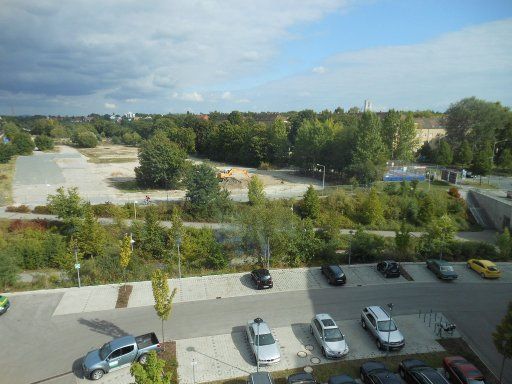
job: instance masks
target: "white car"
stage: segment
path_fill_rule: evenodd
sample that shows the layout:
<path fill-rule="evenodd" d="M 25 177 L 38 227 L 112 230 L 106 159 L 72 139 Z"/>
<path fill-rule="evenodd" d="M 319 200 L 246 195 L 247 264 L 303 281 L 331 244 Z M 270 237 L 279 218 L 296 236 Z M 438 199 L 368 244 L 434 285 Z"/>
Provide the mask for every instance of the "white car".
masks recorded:
<path fill-rule="evenodd" d="M 321 348 L 322 355 L 327 358 L 340 358 L 346 355 L 349 351 L 349 349 L 345 337 L 329 314 L 317 314 L 312 320 L 310 326 L 310 332 L 313 334 Z"/>
<path fill-rule="evenodd" d="M 259 365 L 268 365 L 278 363 L 280 360 L 280 349 L 276 339 L 274 338 L 268 325 L 260 318 L 256 318 L 256 319 L 248 321 L 246 328 L 246 332 L 249 344 L 257 362 L 259 360 Z"/>

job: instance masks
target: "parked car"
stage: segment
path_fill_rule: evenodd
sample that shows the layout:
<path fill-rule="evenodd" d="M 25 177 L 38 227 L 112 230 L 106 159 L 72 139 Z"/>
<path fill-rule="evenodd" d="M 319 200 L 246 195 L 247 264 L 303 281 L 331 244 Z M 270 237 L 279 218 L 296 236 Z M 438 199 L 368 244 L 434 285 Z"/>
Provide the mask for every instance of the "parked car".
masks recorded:
<path fill-rule="evenodd" d="M 330 285 L 342 285 L 346 283 L 346 276 L 343 271 L 341 267 L 337 265 L 323 265 L 321 268 L 322 273 L 324 274 L 328 281 Z"/>
<path fill-rule="evenodd" d="M 460 356 L 452 356 L 450 357 L 445 357 L 443 360 L 443 365 L 445 372 L 446 377 L 454 384 L 485 384 L 484 376 L 474 365 L 469 362 L 464 358 Z"/>
<path fill-rule="evenodd" d="M 467 262 L 467 267 L 471 269 L 480 274 L 481 278 L 500 278 L 501 273 L 498 267 L 492 262 L 488 260 L 480 259 L 469 259 Z"/>
<path fill-rule="evenodd" d="M 260 372 L 251 373 L 248 378 L 247 380 L 247 384 L 274 384 L 273 378 L 269 372 L 260 371 Z"/>
<path fill-rule="evenodd" d="M 257 289 L 270 288 L 274 287 L 273 286 L 273 282 L 269 270 L 265 269 L 256 269 L 251 272 L 251 276 L 256 285 Z"/>
<path fill-rule="evenodd" d="M 386 367 L 384 363 L 379 362 L 375 361 L 369 361 L 360 366 L 360 375 L 361 381 L 365 384 L 401 384 L 400 378 Z"/>
<path fill-rule="evenodd" d="M 398 263 L 392 260 L 387 260 L 385 261 L 379 262 L 377 265 L 377 270 L 383 275 L 387 278 L 395 278 L 400 277 L 400 269 Z"/>
<path fill-rule="evenodd" d="M 7 311 L 10 307 L 10 302 L 8 298 L 4 296 L 0 295 L 0 315 L 6 313 Z"/>
<path fill-rule="evenodd" d="M 293 374 L 287 377 L 287 384 L 317 384 L 317 382 L 314 376 L 310 373 L 304 372 L 300 372 L 302 373 Z"/>
<path fill-rule="evenodd" d="M 405 340 L 402 334 L 398 329 L 395 323 L 384 309 L 379 306 L 371 306 L 363 309 L 361 316 L 361 324 L 364 329 L 369 331 L 371 335 L 375 338 L 377 347 L 380 349 L 401 349 L 405 344 Z"/>
<path fill-rule="evenodd" d="M 156 351 L 160 350 L 160 344 L 154 332 L 135 337 L 133 336 L 126 336 L 115 339 L 105 344 L 99 349 L 91 351 L 85 356 L 82 366 L 84 376 L 93 380 L 98 380 L 105 374 L 123 367 L 137 361 L 143 364 L 147 361 L 148 353 L 153 350 Z"/>
<path fill-rule="evenodd" d="M 429 366 L 421 360 L 411 359 L 407 359 L 402 361 L 399 365 L 399 373 L 402 378 L 409 384 L 423 384 L 427 383 L 432 384 L 449 384 L 445 377 L 434 368 Z"/>
<path fill-rule="evenodd" d="M 329 314 L 317 314 L 312 320 L 310 326 L 310 331 L 314 336 L 321 348 L 322 355 L 327 358 L 340 358 L 346 355 L 349 351 L 349 349 L 345 337 Z"/>
<path fill-rule="evenodd" d="M 259 361 L 259 365 L 268 365 L 278 363 L 281 359 L 279 346 L 276 339 L 272 335 L 270 327 L 260 318 L 256 318 L 256 319 L 248 321 L 246 328 L 246 332 L 248 341 L 255 358 L 255 361 Z"/>
<path fill-rule="evenodd" d="M 340 374 L 342 375 L 337 375 L 329 377 L 327 384 L 356 384 L 356 381 L 351 376 L 344 374 Z"/>
<path fill-rule="evenodd" d="M 427 268 L 431 270 L 439 279 L 446 280 L 454 280 L 458 278 L 458 276 L 453 267 L 447 262 L 443 260 L 432 259 L 428 259 L 426 262 Z"/>

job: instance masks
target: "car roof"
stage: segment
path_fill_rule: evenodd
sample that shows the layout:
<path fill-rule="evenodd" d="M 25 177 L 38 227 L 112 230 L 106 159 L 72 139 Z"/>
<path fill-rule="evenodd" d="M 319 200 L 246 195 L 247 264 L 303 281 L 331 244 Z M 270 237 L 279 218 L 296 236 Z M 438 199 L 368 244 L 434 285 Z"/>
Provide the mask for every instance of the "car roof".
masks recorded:
<path fill-rule="evenodd" d="M 460 371 L 464 373 L 465 375 L 470 377 L 472 378 L 481 377 L 483 376 L 481 372 L 472 364 L 468 362 L 464 363 L 460 363 L 456 364 Z"/>
<path fill-rule="evenodd" d="M 135 338 L 132 336 L 126 336 L 119 338 L 115 339 L 110 342 L 111 349 L 114 350 L 131 344 L 135 344 Z"/>
<path fill-rule="evenodd" d="M 252 273 L 255 273 L 259 275 L 269 275 L 270 273 L 268 269 L 257 269 L 252 271 L 254 272 Z"/>
<path fill-rule="evenodd" d="M 430 368 L 424 361 L 417 359 L 406 359 L 402 361 L 402 364 L 408 368 L 419 368 L 417 369 L 426 368 Z"/>
<path fill-rule="evenodd" d="M 394 373 L 387 371 L 389 372 L 381 371 L 383 372 L 378 372 L 374 374 L 374 375 L 380 379 L 381 383 L 386 384 L 401 384 L 402 382 Z"/>
<path fill-rule="evenodd" d="M 392 260 L 384 260 L 384 262 L 389 263 L 393 263 L 398 264 L 396 261 Z"/>
<path fill-rule="evenodd" d="M 445 260 L 433 259 L 429 259 L 428 261 L 432 263 L 435 263 L 441 265 L 450 265 L 450 263 Z"/>
<path fill-rule="evenodd" d="M 340 375 L 331 376 L 328 380 L 328 384 L 355 384 L 356 382 L 353 378 L 348 375 L 344 374 Z"/>
<path fill-rule="evenodd" d="M 367 371 L 369 372 L 373 370 L 380 369 L 387 369 L 386 365 L 384 363 L 377 361 L 368 361 L 364 363 L 363 362 L 362 368 Z"/>
<path fill-rule="evenodd" d="M 312 381 L 316 381 L 314 377 L 311 373 L 303 372 L 302 372 L 288 376 L 288 379 L 286 379 L 290 382 L 302 382 L 306 381 L 310 382 Z"/>
<path fill-rule="evenodd" d="M 479 259 L 481 260 L 476 260 L 478 261 L 485 266 L 496 266 L 496 264 L 491 261 L 483 259 Z"/>
<path fill-rule="evenodd" d="M 463 363 L 467 363 L 467 361 L 464 357 L 460 356 L 449 356 L 444 358 L 444 360 L 448 363 L 458 364 Z"/>
<path fill-rule="evenodd" d="M 439 373 L 436 369 L 429 367 L 423 367 L 421 370 L 420 374 L 427 378 L 433 384 L 448 384 L 448 381 L 444 378 L 442 374 Z"/>
<path fill-rule="evenodd" d="M 249 375 L 249 379 L 252 384 L 268 384 L 273 382 L 272 376 L 271 376 L 269 372 L 254 372 L 256 373 L 252 373 Z"/>
<path fill-rule="evenodd" d="M 342 273 L 342 269 L 341 266 L 333 264 L 329 265 L 325 265 L 324 267 L 326 267 L 334 271 L 341 271 Z"/>
<path fill-rule="evenodd" d="M 261 322 L 259 325 L 259 332 L 258 330 L 258 324 L 253 321 L 255 320 L 251 320 L 250 319 L 249 324 L 253 329 L 254 333 L 265 334 L 271 333 L 270 327 L 269 327 L 265 321 Z"/>
<path fill-rule="evenodd" d="M 321 324 L 323 328 L 337 328 L 337 326 L 334 320 L 330 315 L 325 313 L 320 313 L 322 314 L 317 314 L 315 317 Z"/>
<path fill-rule="evenodd" d="M 387 313 L 382 307 L 378 306 L 371 306 L 366 308 L 376 316 L 377 320 L 388 319 L 389 319 L 389 315 Z"/>

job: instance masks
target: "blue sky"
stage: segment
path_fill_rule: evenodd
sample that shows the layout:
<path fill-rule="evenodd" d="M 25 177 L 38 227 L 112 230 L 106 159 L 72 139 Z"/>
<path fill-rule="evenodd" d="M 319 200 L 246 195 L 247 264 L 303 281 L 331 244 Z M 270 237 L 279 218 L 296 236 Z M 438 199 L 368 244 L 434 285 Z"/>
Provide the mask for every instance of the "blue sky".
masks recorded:
<path fill-rule="evenodd" d="M 70 114 L 144 112 L 150 113 L 229 111 L 233 110 L 276 111 L 362 106 L 364 99 L 370 99 L 377 110 L 385 110 L 389 108 L 445 110 L 449 104 L 465 97 L 474 96 L 512 106 L 512 1 L 501 1 L 337 0 L 226 0 L 222 1 L 158 0 L 149 3 L 132 0 L 77 0 L 72 2 L 48 0 L 5 0 L 0 19 L 3 32 L 0 36 L 0 114 Z"/>

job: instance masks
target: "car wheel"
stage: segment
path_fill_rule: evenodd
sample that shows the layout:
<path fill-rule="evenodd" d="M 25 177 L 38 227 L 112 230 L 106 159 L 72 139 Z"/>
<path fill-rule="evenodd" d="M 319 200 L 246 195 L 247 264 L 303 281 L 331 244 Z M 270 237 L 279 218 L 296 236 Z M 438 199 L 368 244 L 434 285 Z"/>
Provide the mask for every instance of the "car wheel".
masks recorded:
<path fill-rule="evenodd" d="M 366 329 L 367 327 L 365 322 L 363 318 L 361 318 L 361 325 L 363 329 Z"/>
<path fill-rule="evenodd" d="M 98 380 L 102 378 L 104 374 L 103 370 L 99 369 L 97 369 L 92 372 L 90 376 L 92 380 Z"/>
<path fill-rule="evenodd" d="M 326 358 L 326 352 L 324 348 L 322 346 L 321 351 L 321 352 L 324 358 Z"/>
<path fill-rule="evenodd" d="M 403 368 L 401 367 L 399 367 L 399 374 L 402 379 L 405 379 L 405 372 Z"/>
<path fill-rule="evenodd" d="M 484 278 L 486 277 L 484 273 L 482 273 L 484 272 L 480 273 L 480 275 L 483 279 Z"/>
<path fill-rule="evenodd" d="M 377 339 L 376 344 L 378 349 L 381 350 L 382 348 L 382 344 L 379 339 L 378 341 Z"/>
<path fill-rule="evenodd" d="M 148 358 L 147 354 L 144 354 L 139 357 L 138 362 L 143 365 L 146 364 Z"/>

